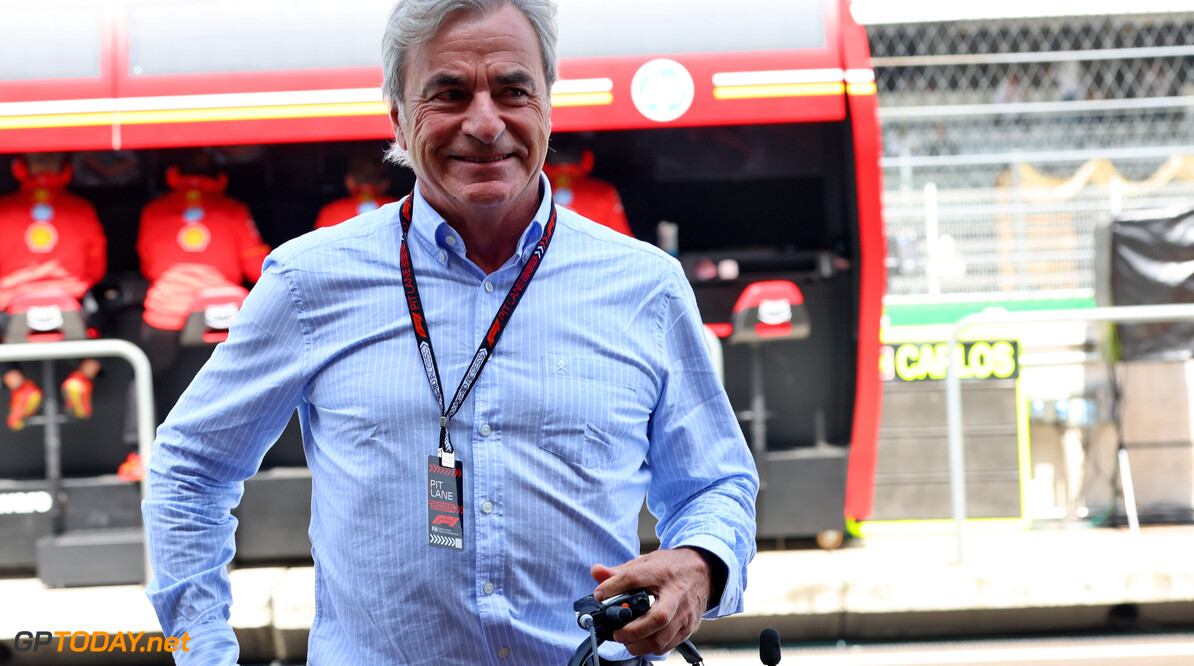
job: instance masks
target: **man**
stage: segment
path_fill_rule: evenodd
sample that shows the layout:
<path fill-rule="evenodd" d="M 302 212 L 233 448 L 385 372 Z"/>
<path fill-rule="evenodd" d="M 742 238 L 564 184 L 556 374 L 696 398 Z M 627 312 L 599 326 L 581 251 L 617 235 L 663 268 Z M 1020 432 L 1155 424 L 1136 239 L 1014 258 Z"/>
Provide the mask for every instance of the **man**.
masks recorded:
<path fill-rule="evenodd" d="M 157 376 L 169 369 L 177 356 L 179 335 L 192 308 L 192 301 L 205 289 L 256 282 L 261 273 L 262 264 L 270 248 L 263 242 L 247 206 L 226 194 L 227 178 L 219 169 L 211 155 L 204 150 L 190 150 L 166 172 L 166 182 L 170 191 L 151 202 L 142 210 L 137 245 L 143 274 L 149 282 L 144 308 L 143 344 Z"/>
<path fill-rule="evenodd" d="M 353 155 L 344 178 L 344 183 L 349 195 L 326 204 L 320 211 L 315 224 L 316 229 L 333 226 L 359 215 L 376 209 L 384 205 L 398 200 L 387 194 L 390 182 L 382 162 L 368 153 L 363 152 Z"/>
<path fill-rule="evenodd" d="M 19 191 L 0 198 L 0 338 L 4 335 L 8 321 L 7 310 L 14 299 L 35 290 L 55 289 L 83 303 L 87 293 L 106 273 L 106 238 L 93 206 L 87 200 L 65 191 L 72 175 L 63 153 L 30 153 L 13 161 L 11 170 L 20 184 Z M 14 430 L 23 430 L 25 419 L 37 412 L 43 395 L 41 388 L 12 363 L 0 363 L 0 377 L 10 393 L 7 427 Z M 84 359 L 61 385 L 64 410 L 78 418 L 90 418 L 93 381 L 102 367 L 96 359 Z"/>
<path fill-rule="evenodd" d="M 148 591 L 167 634 L 190 634 L 190 661 L 229 664 L 238 654 L 228 618 L 229 590 L 225 574 L 235 527 L 227 512 L 297 405 L 313 480 L 311 536 L 318 583 L 307 661 L 313 664 L 563 664 L 586 634 L 577 627 L 571 601 L 590 592 L 602 600 L 627 589 L 646 588 L 658 598 L 653 608 L 601 648 L 603 657 L 633 664 L 674 647 L 692 632 L 699 619 L 741 611 L 746 565 L 753 555 L 756 469 L 708 357 L 694 298 L 677 263 L 657 250 L 554 206 L 542 171 L 549 133 L 550 87 L 555 78 L 554 7 L 546 0 L 404 0 L 389 18 L 383 60 L 397 157 L 410 164 L 418 179 L 412 196 L 347 223 L 310 233 L 275 250 L 231 332 L 159 431 L 145 511 L 156 578 Z M 660 522 L 662 549 L 638 558 L 637 522 L 644 495 Z"/>

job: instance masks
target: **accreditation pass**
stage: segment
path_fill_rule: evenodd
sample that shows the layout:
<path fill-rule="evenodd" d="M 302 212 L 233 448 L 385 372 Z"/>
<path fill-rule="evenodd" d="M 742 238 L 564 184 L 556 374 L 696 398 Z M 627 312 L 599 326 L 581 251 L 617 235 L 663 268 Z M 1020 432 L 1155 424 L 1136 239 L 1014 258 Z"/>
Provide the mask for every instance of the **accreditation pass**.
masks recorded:
<path fill-rule="evenodd" d="M 459 550 L 463 549 L 464 524 L 463 517 L 463 479 L 462 462 L 457 458 L 454 463 L 452 468 L 441 466 L 439 455 L 428 456 L 428 542 L 430 546 Z"/>

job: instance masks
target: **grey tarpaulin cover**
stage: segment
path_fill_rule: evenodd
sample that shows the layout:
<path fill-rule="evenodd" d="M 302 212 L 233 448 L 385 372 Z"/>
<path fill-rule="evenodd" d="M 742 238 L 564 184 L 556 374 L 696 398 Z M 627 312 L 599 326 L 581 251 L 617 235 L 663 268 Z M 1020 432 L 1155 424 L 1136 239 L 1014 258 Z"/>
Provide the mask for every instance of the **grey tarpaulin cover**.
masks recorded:
<path fill-rule="evenodd" d="M 1132 216 L 1115 220 L 1111 226 L 1111 300 L 1116 306 L 1194 303 L 1194 209 L 1156 211 L 1152 216 Z M 1182 360 L 1194 357 L 1194 321 L 1117 325 L 1121 360 Z"/>

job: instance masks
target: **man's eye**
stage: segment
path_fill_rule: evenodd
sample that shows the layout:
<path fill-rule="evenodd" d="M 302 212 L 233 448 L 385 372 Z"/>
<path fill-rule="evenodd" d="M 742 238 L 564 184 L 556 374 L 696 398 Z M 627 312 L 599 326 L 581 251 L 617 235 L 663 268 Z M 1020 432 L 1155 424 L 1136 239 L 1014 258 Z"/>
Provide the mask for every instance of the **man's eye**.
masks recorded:
<path fill-rule="evenodd" d="M 511 97 L 525 97 L 530 94 L 525 90 L 516 88 L 512 88 L 507 91 L 507 95 Z"/>
<path fill-rule="evenodd" d="M 462 98 L 462 93 L 458 90 L 446 90 L 436 94 L 436 99 L 447 101 L 456 101 Z"/>

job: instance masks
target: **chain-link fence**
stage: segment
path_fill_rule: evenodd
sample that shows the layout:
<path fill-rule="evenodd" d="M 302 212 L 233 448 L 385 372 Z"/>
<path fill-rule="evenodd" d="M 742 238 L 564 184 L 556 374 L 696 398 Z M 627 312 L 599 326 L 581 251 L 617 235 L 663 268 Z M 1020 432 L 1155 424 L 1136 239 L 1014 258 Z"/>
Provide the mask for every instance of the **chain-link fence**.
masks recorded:
<path fill-rule="evenodd" d="M 1194 173 L 1173 160 L 1194 153 L 1194 12 L 1178 14 L 1070 17 L 875 25 L 868 28 L 877 81 L 884 138 L 885 215 L 890 238 L 890 298 L 922 300 L 1090 294 L 1094 284 L 1094 225 L 1117 210 L 1159 207 L 1194 201 Z"/>
<path fill-rule="evenodd" d="M 1189 71 L 1194 59 L 1194 12 L 1156 15 L 1092 16 L 880 25 L 867 27 L 878 86 L 884 106 L 924 106 L 1002 102 L 1028 102 L 1129 99 L 1174 96 L 1189 92 Z"/>

